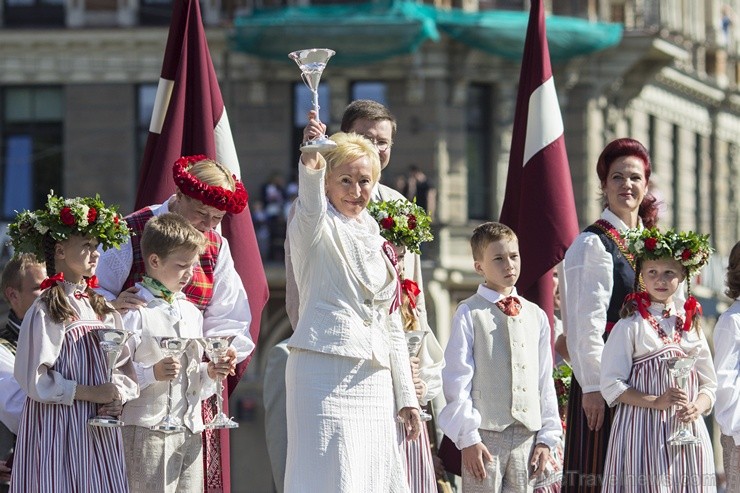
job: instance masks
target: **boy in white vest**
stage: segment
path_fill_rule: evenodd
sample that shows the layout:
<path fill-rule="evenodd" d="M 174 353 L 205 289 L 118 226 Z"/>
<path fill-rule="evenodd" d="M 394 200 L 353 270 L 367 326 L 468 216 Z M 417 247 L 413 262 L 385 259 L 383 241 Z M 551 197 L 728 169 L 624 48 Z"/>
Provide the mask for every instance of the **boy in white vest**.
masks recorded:
<path fill-rule="evenodd" d="M 484 279 L 476 294 L 460 303 L 453 319 L 451 334 L 445 353 L 446 365 L 442 373 L 444 393 L 447 403 L 437 419 L 440 427 L 462 452 L 462 474 L 463 492 L 532 492 L 535 477 L 546 473 L 550 452 L 558 445 L 562 432 L 552 374 L 552 358 L 549 323 L 546 314 L 536 305 L 518 296 L 514 286 L 519 276 L 521 264 L 517 236 L 510 228 L 500 223 L 488 222 L 475 228 L 471 241 L 475 269 Z"/>
<path fill-rule="evenodd" d="M 121 418 L 126 425 L 123 429 L 124 448 L 129 486 L 132 493 L 169 492 L 201 492 L 203 487 L 202 430 L 201 401 L 216 393 L 215 379 L 227 376 L 235 363 L 235 353 L 231 352 L 227 361 L 202 363 L 203 347 L 197 340 L 189 340 L 181 357 L 164 357 L 156 337 L 172 337 L 194 339 L 203 337 L 203 318 L 200 311 L 181 291 L 191 279 L 193 267 L 205 245 L 206 238 L 184 218 L 176 214 L 167 213 L 148 220 L 141 239 L 141 249 L 147 275 L 136 285 L 146 304 L 137 310 L 130 310 L 123 315 L 123 326 L 133 334 L 128 340 L 140 388 L 140 397 L 125 404 Z M 152 430 L 166 415 L 170 381 L 171 385 L 170 415 L 178 419 L 184 430 L 172 432 Z"/>

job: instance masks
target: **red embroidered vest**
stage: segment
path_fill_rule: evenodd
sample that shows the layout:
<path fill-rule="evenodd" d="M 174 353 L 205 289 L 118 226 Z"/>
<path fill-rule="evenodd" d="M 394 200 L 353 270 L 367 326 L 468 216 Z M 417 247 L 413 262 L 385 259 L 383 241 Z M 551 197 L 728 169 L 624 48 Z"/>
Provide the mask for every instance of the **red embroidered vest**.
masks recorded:
<path fill-rule="evenodd" d="M 219 234 L 212 230 L 205 233 L 207 241 L 204 253 L 200 257 L 200 263 L 195 266 L 191 281 L 183 290 L 188 300 L 197 306 L 203 312 L 212 299 L 214 279 L 213 275 L 222 243 L 222 239 Z M 145 265 L 140 246 L 141 237 L 147 221 L 153 217 L 153 212 L 147 207 L 128 215 L 125 219 L 132 232 L 130 239 L 133 257 L 133 261 L 130 273 L 122 288 L 124 290 L 132 286 L 137 282 L 141 281 L 145 272 Z"/>

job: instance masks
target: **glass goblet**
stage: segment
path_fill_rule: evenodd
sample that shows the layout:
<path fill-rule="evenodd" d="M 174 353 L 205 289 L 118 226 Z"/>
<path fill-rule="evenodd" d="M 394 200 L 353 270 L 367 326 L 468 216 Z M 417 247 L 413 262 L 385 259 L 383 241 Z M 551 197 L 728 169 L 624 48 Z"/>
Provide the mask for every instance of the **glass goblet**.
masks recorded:
<path fill-rule="evenodd" d="M 240 425 L 223 412 L 223 380 L 218 378 L 216 391 L 217 401 L 217 413 L 210 422 L 205 424 L 205 427 L 209 429 L 232 428 L 236 428 Z M 219 361 L 225 357 L 228 349 L 235 336 L 223 336 L 219 337 L 206 337 L 202 339 L 206 352 L 211 361 L 215 362 Z"/>

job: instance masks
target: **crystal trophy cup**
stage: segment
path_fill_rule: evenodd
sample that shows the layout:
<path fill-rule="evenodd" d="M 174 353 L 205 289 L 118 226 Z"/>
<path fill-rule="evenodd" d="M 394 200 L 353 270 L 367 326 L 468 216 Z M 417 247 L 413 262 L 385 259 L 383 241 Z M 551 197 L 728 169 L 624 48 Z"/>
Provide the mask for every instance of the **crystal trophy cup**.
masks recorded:
<path fill-rule="evenodd" d="M 95 331 L 100 346 L 104 353 L 106 358 L 107 382 L 112 382 L 113 370 L 126 342 L 130 335 L 128 331 L 122 329 L 112 328 L 102 328 Z M 88 424 L 93 426 L 110 427 L 119 427 L 124 425 L 124 422 L 110 416 L 104 416 L 98 415 L 88 420 Z"/>
<path fill-rule="evenodd" d="M 173 379 L 169 379 L 168 384 L 166 415 L 156 424 L 151 426 L 150 429 L 167 433 L 174 433 L 186 431 L 178 416 L 171 416 L 172 395 L 172 385 Z M 155 336 L 154 338 L 164 357 L 172 357 L 178 361 L 186 349 L 191 339 L 173 337 Z M 181 378 L 182 372 L 176 378 Z"/>
<path fill-rule="evenodd" d="M 218 378 L 216 387 L 217 405 L 217 413 L 210 422 L 205 424 L 205 428 L 209 429 L 232 428 L 236 428 L 240 425 L 223 412 L 223 380 Z M 208 337 L 201 339 L 208 356 L 213 362 L 217 362 L 224 358 L 231 343 L 235 336 L 225 336 L 223 337 Z"/>
<path fill-rule="evenodd" d="M 690 374 L 697 358 L 687 356 L 682 357 L 673 357 L 666 360 L 670 375 L 677 387 L 688 393 L 688 383 Z M 694 436 L 690 428 L 690 424 L 679 420 L 676 417 L 676 422 L 673 434 L 669 437 L 668 442 L 671 445 L 678 446 L 700 444 L 699 439 Z"/>
<path fill-rule="evenodd" d="M 427 332 L 423 330 L 415 330 L 413 331 L 405 332 L 405 334 L 408 352 L 410 357 L 414 357 L 418 355 L 421 349 L 424 338 L 427 334 Z M 432 416 L 426 412 L 423 408 L 420 408 L 420 419 L 423 421 L 428 421 L 432 419 Z"/>
<path fill-rule="evenodd" d="M 320 122 L 319 115 L 318 92 L 319 83 L 323 72 L 329 59 L 336 53 L 332 49 L 312 48 L 292 52 L 287 56 L 295 61 L 301 70 L 301 76 L 304 83 L 312 93 L 313 110 L 316 112 L 316 120 Z M 336 147 L 336 144 L 325 135 L 323 135 L 316 139 L 308 141 L 302 144 L 300 148 L 301 152 L 323 152 Z"/>

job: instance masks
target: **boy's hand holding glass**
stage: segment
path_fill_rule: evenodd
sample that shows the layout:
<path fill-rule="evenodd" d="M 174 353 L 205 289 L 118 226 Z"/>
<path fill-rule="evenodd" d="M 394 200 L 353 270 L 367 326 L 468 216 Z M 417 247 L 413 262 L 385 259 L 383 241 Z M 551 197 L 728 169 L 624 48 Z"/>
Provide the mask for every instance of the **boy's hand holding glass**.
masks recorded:
<path fill-rule="evenodd" d="M 98 406 L 98 416 L 104 416 L 119 417 L 122 412 L 123 405 L 121 400 L 117 399 L 110 403 L 104 404 Z"/>
<path fill-rule="evenodd" d="M 164 358 L 154 365 L 153 370 L 154 376 L 157 381 L 166 381 L 176 378 L 179 373 L 181 366 L 179 360 L 171 356 L 169 356 Z"/>

